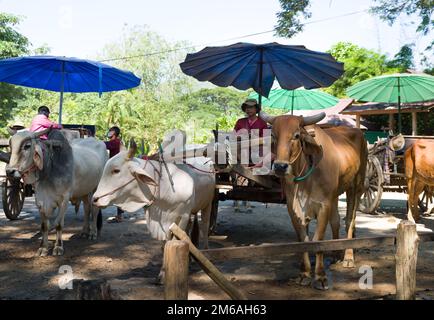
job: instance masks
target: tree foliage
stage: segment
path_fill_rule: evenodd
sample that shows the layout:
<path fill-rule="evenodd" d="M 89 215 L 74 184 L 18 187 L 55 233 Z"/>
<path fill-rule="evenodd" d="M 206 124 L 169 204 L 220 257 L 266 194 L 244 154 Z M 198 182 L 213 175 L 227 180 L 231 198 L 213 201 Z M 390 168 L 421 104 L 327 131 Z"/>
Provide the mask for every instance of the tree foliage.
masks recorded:
<path fill-rule="evenodd" d="M 290 38 L 299 32 L 303 31 L 303 22 L 299 19 L 303 18 L 306 19 L 311 17 L 311 12 L 309 11 L 310 5 L 310 0 L 279 0 L 281 5 L 282 11 L 277 13 L 278 23 L 275 28 L 277 35 Z"/>
<path fill-rule="evenodd" d="M 418 16 L 420 21 L 416 30 L 426 36 L 434 27 L 434 21 L 432 17 L 434 12 L 434 0 L 374 0 L 374 4 L 369 11 L 378 16 L 383 20 L 388 22 L 392 25 L 401 14 L 412 15 Z M 311 0 L 280 0 L 281 11 L 277 13 L 278 23 L 275 29 L 278 35 L 284 37 L 291 37 L 303 30 L 303 22 L 299 20 L 301 17 L 308 18 L 312 16 L 310 9 Z"/>
<path fill-rule="evenodd" d="M 397 69 L 388 66 L 386 56 L 371 50 L 366 49 L 349 42 L 340 42 L 336 44 L 328 51 L 336 60 L 344 63 L 345 71 L 343 75 L 331 86 L 324 91 L 338 97 L 344 97 L 347 88 L 359 82 L 367 79 L 371 77 L 387 73 L 397 72 Z"/>
<path fill-rule="evenodd" d="M 28 53 L 30 44 L 28 39 L 17 31 L 16 26 L 20 23 L 20 18 L 16 16 L 0 12 L 0 58 L 4 58 L 13 57 Z M 16 100 L 23 97 L 23 89 L 4 83 L 0 83 L 0 128 L 4 128 L 11 117 L 12 110 L 17 106 Z"/>
<path fill-rule="evenodd" d="M 423 35 L 427 35 L 434 27 L 434 20 L 432 16 L 434 12 L 434 0 L 374 0 L 376 4 L 371 8 L 371 12 L 379 16 L 382 20 L 387 21 L 391 26 L 401 14 L 412 15 L 417 15 L 420 20 L 417 28 L 417 32 L 421 32 Z"/>
<path fill-rule="evenodd" d="M 396 68 L 401 73 L 405 72 L 409 69 L 413 68 L 415 66 L 414 61 L 413 48 L 412 50 L 413 45 L 409 44 L 411 45 L 404 45 L 400 50 L 394 57 L 393 59 L 387 62 L 387 66 L 391 68 Z"/>

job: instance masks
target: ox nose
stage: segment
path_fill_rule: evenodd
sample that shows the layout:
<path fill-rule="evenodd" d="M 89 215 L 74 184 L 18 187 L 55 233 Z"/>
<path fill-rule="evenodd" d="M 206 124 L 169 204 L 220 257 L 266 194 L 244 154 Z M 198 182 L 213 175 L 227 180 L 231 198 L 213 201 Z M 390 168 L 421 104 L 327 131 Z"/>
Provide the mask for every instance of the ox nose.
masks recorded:
<path fill-rule="evenodd" d="M 274 171 L 278 174 L 283 174 L 287 172 L 289 165 L 286 163 L 276 163 L 275 161 L 274 166 Z"/>
<path fill-rule="evenodd" d="M 12 178 L 17 178 L 17 179 L 21 178 L 21 176 L 19 172 L 19 171 L 14 168 L 7 167 L 6 169 L 6 173 L 7 177 Z"/>

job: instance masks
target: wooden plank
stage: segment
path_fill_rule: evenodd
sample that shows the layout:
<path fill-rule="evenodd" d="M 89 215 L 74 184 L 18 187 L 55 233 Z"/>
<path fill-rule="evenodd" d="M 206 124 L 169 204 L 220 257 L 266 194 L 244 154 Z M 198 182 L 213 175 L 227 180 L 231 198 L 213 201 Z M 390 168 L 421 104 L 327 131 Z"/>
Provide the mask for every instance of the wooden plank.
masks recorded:
<path fill-rule="evenodd" d="M 396 300 L 415 300 L 416 284 L 416 273 L 419 238 L 416 229 L 416 224 L 410 221 L 403 221 L 398 225 L 397 234 L 396 266 Z"/>
<path fill-rule="evenodd" d="M 237 300 L 247 300 L 246 296 L 228 280 L 225 277 L 193 244 L 187 234 L 175 224 L 172 224 L 169 229 L 178 239 L 185 241 L 189 244 L 189 248 L 190 252 L 202 268 L 218 286 L 228 294 L 232 299 Z"/>
<path fill-rule="evenodd" d="M 348 115 L 359 115 L 363 116 L 376 115 L 397 114 L 398 114 L 398 110 L 396 109 L 389 109 L 375 110 L 371 110 L 367 109 L 369 110 L 352 111 L 354 110 L 345 110 L 341 112 L 341 114 Z M 431 111 L 428 109 L 411 109 L 407 108 L 401 110 L 401 113 L 409 113 L 413 112 L 422 113 L 428 113 Z"/>
<path fill-rule="evenodd" d="M 229 200 L 248 201 L 260 202 L 265 203 L 270 203 L 285 204 L 286 202 L 286 198 L 284 194 L 282 198 L 281 190 L 271 189 L 262 189 L 247 187 L 237 187 L 220 196 L 223 201 Z"/>
<path fill-rule="evenodd" d="M 417 113 L 415 112 L 410 113 L 412 114 L 412 135 L 415 136 L 417 135 Z"/>
<path fill-rule="evenodd" d="M 221 260 L 247 258 L 269 257 L 271 256 L 297 253 L 310 252 L 314 253 L 319 252 L 336 251 L 351 248 L 355 249 L 366 248 L 373 248 L 383 246 L 395 245 L 395 236 L 384 236 L 382 237 L 378 237 L 351 239 L 345 239 L 318 241 L 290 243 L 270 244 L 255 246 L 234 247 L 217 249 L 202 250 L 202 253 L 212 260 Z"/>
<path fill-rule="evenodd" d="M 252 170 L 242 165 L 233 165 L 232 167 L 232 171 L 248 179 L 253 181 L 262 186 L 266 188 L 272 188 L 273 186 L 272 179 L 271 181 L 271 176 L 265 175 L 254 175 Z"/>
<path fill-rule="evenodd" d="M 164 252 L 164 267 L 165 273 L 164 284 L 165 282 L 164 293 L 165 300 L 188 300 L 188 283 L 189 261 L 189 246 L 188 242 L 176 240 L 166 242 Z"/>

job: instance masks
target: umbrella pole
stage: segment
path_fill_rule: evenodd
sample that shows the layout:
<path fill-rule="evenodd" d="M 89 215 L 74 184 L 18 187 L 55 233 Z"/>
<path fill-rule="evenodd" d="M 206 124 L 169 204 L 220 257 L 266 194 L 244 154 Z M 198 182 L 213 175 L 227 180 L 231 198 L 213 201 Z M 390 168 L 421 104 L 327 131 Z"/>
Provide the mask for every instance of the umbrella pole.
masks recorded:
<path fill-rule="evenodd" d="M 62 61 L 62 67 L 61 71 L 62 75 L 61 78 L 61 88 L 60 97 L 59 114 L 59 123 L 61 126 L 62 122 L 62 113 L 63 105 L 64 87 L 64 83 L 65 67 L 65 63 L 66 62 Z"/>
<path fill-rule="evenodd" d="M 294 100 L 295 92 L 293 89 L 292 93 L 291 108 L 291 115 L 293 115 L 294 107 Z"/>
<path fill-rule="evenodd" d="M 62 115 L 63 99 L 63 89 L 60 93 L 60 98 L 59 113 L 59 123 L 61 126 L 62 122 Z"/>
<path fill-rule="evenodd" d="M 260 48 L 260 71 L 259 69 L 260 75 L 259 73 L 260 80 L 259 78 L 260 84 L 260 92 L 258 101 L 259 105 L 259 107 L 260 111 L 262 108 L 262 104 L 263 86 L 263 52 L 263 48 Z"/>
<path fill-rule="evenodd" d="M 398 76 L 398 126 L 399 134 L 403 133 L 402 132 L 402 122 L 401 107 L 401 103 L 400 86 L 400 79 Z"/>

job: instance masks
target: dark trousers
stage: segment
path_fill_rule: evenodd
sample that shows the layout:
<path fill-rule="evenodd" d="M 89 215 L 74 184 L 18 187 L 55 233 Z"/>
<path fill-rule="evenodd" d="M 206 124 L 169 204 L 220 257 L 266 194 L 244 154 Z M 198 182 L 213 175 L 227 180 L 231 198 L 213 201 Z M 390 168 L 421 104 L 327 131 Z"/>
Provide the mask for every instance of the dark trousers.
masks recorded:
<path fill-rule="evenodd" d="M 124 212 L 122 209 L 118 208 L 117 209 L 117 215 L 118 217 L 122 217 L 122 215 Z"/>

